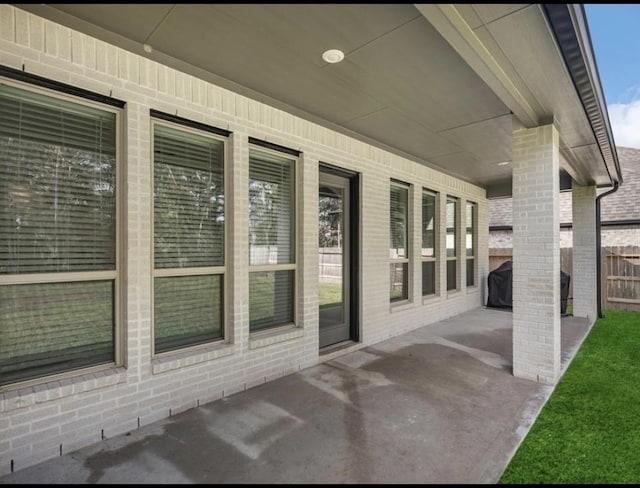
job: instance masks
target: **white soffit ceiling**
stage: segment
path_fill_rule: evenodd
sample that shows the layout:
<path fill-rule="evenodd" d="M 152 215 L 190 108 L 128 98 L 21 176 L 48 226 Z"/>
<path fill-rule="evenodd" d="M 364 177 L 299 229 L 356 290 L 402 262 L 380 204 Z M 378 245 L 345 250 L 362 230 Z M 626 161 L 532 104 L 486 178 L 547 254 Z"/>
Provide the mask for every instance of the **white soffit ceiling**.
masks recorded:
<path fill-rule="evenodd" d="M 511 140 L 509 109 L 413 5 L 385 4 L 43 4 L 16 6 L 128 49 L 133 44 L 149 43 L 153 48 L 153 54 L 137 53 L 152 59 L 160 59 L 178 69 L 193 67 L 193 74 L 211 73 L 215 79 L 228 80 L 227 88 L 246 94 L 256 93 L 275 106 L 339 130 L 469 181 L 485 186 L 510 178 L 510 166 L 497 166 L 497 161 L 510 160 Z M 543 51 L 531 58 L 537 62 L 556 53 L 555 48 L 549 53 L 551 39 L 529 39 L 526 35 L 540 36 L 539 13 L 521 5 L 474 5 L 459 6 L 468 21 L 503 49 L 501 54 L 513 64 L 514 75 L 528 81 L 522 91 L 543 102 L 535 109 L 543 111 L 569 96 L 564 90 L 552 95 L 534 62 L 519 65 L 529 42 L 540 43 L 534 47 Z M 347 57 L 336 65 L 323 63 L 321 53 L 330 48 L 342 49 Z M 518 14 L 517 23 L 524 27 L 522 40 L 515 36 L 513 24 L 507 20 Z M 571 106 L 560 114 L 564 118 L 574 117 L 575 106 Z M 577 133 L 571 139 L 583 141 L 589 134 Z"/>

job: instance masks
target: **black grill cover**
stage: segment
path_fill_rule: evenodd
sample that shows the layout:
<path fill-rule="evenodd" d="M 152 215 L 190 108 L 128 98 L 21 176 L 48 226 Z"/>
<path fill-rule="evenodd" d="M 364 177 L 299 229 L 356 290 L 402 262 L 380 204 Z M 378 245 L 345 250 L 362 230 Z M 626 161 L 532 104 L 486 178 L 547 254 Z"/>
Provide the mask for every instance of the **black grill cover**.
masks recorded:
<path fill-rule="evenodd" d="M 488 297 L 487 306 L 501 308 L 507 307 L 512 308 L 512 261 L 509 260 L 505 262 L 497 268 L 489 273 L 488 278 Z"/>
<path fill-rule="evenodd" d="M 512 261 L 507 261 L 493 271 L 489 273 L 488 280 L 488 294 L 487 307 L 512 308 Z M 561 270 L 561 315 L 566 313 L 568 295 L 570 280 L 570 276 Z"/>

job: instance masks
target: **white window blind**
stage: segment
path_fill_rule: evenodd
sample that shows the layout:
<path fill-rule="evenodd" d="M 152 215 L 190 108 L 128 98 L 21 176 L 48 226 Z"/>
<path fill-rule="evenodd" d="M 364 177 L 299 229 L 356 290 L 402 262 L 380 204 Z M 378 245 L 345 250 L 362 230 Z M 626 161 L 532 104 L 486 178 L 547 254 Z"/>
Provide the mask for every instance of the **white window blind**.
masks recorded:
<path fill-rule="evenodd" d="M 390 255 L 391 262 L 390 267 L 390 301 L 395 301 L 404 300 L 409 298 L 409 254 L 408 245 L 409 201 L 409 190 L 408 186 L 401 185 L 392 183 L 390 187 Z"/>
<path fill-rule="evenodd" d="M 436 294 L 436 284 L 437 280 L 436 273 L 437 266 L 436 241 L 438 220 L 436 217 L 436 194 L 425 191 L 423 191 L 422 198 L 422 248 L 421 252 L 422 260 L 422 296 Z"/>
<path fill-rule="evenodd" d="M 217 340 L 224 338 L 224 231 L 225 209 L 224 176 L 224 141 L 200 131 L 154 122 L 154 273 L 154 352 L 158 353 Z"/>
<path fill-rule="evenodd" d="M 249 192 L 250 310 L 250 330 L 254 331 L 285 324 L 294 323 L 295 247 L 295 158 L 253 148 L 250 151 Z"/>
<path fill-rule="evenodd" d="M 408 189 L 398 186 L 392 185 L 390 192 L 390 229 L 391 235 L 390 258 L 404 258 L 408 257 L 407 249 L 408 233 Z"/>
<path fill-rule="evenodd" d="M 102 110 L 89 103 L 82 103 L 0 83 L 0 246 L 0 385 L 36 378 L 88 366 L 115 361 L 116 293 L 116 196 L 117 114 L 112 110 Z"/>
<path fill-rule="evenodd" d="M 458 289 L 457 277 L 458 273 L 458 215 L 458 199 L 454 197 L 447 197 L 446 210 L 446 246 L 447 264 L 446 268 L 447 284 L 447 290 L 449 291 Z"/>
<path fill-rule="evenodd" d="M 472 202 L 467 202 L 466 205 L 466 276 L 467 286 L 475 286 L 475 266 L 476 244 L 476 237 L 477 233 L 476 228 L 476 204 Z"/>
<path fill-rule="evenodd" d="M 224 143 L 219 140 L 156 124 L 154 131 L 154 191 L 155 201 L 154 224 L 154 258 L 156 268 L 175 268 L 223 265 L 224 259 Z"/>
<path fill-rule="evenodd" d="M 278 264 L 291 263 L 295 262 L 294 241 L 295 236 L 294 193 L 294 160 L 290 158 L 256 150 L 251 150 L 250 155 L 250 179 L 249 188 L 250 210 L 249 220 L 250 260 L 250 265 Z"/>
<path fill-rule="evenodd" d="M 115 270 L 115 234 L 116 114 L 5 85 L 0 85 L 0 195 L 3 201 L 0 210 L 0 273 L 20 274 L 68 271 Z"/>

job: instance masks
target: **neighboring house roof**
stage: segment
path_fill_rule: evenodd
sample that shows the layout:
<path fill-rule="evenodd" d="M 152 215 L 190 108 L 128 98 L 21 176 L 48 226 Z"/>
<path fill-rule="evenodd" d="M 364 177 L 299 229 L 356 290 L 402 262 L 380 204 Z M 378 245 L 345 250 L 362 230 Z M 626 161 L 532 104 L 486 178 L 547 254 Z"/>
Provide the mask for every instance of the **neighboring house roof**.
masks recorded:
<path fill-rule="evenodd" d="M 617 150 L 620 166 L 624 177 L 624 181 L 617 191 L 601 200 L 601 222 L 620 221 L 640 221 L 640 149 L 617 146 Z M 489 199 L 489 227 L 512 226 L 512 198 Z M 572 196 L 570 191 L 560 193 L 560 224 L 572 223 Z M 599 193 L 609 190 L 603 188 Z"/>
<path fill-rule="evenodd" d="M 640 149 L 629 148 L 625 147 L 617 147 L 618 156 L 622 172 L 624 175 L 624 182 L 615 193 L 605 197 L 601 200 L 601 221 L 634 220 L 640 220 Z"/>

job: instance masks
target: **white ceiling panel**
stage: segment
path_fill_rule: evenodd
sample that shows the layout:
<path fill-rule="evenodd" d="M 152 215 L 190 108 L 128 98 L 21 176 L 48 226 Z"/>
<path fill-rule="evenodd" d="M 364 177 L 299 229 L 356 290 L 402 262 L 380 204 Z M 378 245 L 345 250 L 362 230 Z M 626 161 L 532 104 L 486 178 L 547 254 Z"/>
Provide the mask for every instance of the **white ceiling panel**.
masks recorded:
<path fill-rule="evenodd" d="M 508 16 L 499 19 L 488 25 L 489 32 L 501 47 L 522 80 L 526 80 L 527 86 L 546 114 L 553 114 L 562 129 L 563 136 L 570 147 L 594 143 L 593 132 L 588 124 L 570 123 L 584 118 L 584 112 L 574 87 L 561 58 L 558 53 L 551 36 L 541 36 L 539 32 L 548 30 L 538 5 L 532 5 Z M 522 56 L 522 52 L 528 52 L 529 56 Z M 518 25 L 518 29 L 514 29 L 514 25 Z"/>
<path fill-rule="evenodd" d="M 356 73 L 349 73 L 349 66 L 340 67 L 335 71 L 352 79 L 366 75 L 366 89 L 379 100 L 410 117 L 423 121 L 425 126 L 438 131 L 508 113 L 508 109 L 467 64 L 463 62 L 455 51 L 423 17 L 406 24 L 400 28 L 360 49 L 348 57 L 349 62 L 361 70 Z"/>
<path fill-rule="evenodd" d="M 283 32 L 280 37 L 266 38 L 263 33 L 253 31 L 246 23 L 210 5 L 202 5 L 195 9 L 188 5 L 178 5 L 155 32 L 149 42 L 158 50 L 245 86 L 334 122 L 351 119 L 381 108 L 381 104 L 356 87 L 315 64 L 300 54 L 283 46 L 294 43 L 295 37 L 290 38 Z M 180 32 L 180 42 L 176 42 L 175 32 Z"/>
<path fill-rule="evenodd" d="M 411 4 L 397 4 L 392 7 L 382 4 L 230 4 L 218 4 L 214 6 L 216 11 L 234 18 L 234 25 L 240 26 L 243 35 L 260 38 L 262 42 L 277 44 L 279 48 L 295 54 L 319 66 L 326 66 L 320 55 L 328 49 L 341 49 L 347 56 L 353 51 L 416 18 L 421 16 Z"/>
<path fill-rule="evenodd" d="M 476 159 L 485 163 L 490 163 L 494 164 L 503 161 L 511 161 L 512 119 L 512 115 L 505 115 L 437 133 L 461 147 L 467 151 L 474 154 Z"/>
<path fill-rule="evenodd" d="M 345 124 L 348 128 L 378 140 L 392 147 L 396 147 L 416 156 L 427 159 L 440 155 L 460 151 L 459 147 L 425 128 L 415 121 L 392 109 L 385 109 L 362 117 Z"/>
<path fill-rule="evenodd" d="M 473 4 L 473 7 L 484 23 L 489 23 L 520 10 L 529 5 L 530 4 L 514 4 L 510 3 L 496 4 Z"/>
<path fill-rule="evenodd" d="M 40 4 L 24 8 L 162 63 L 334 129 L 386 147 L 476 184 L 493 185 L 510 177 L 510 167 L 499 167 L 494 163 L 511 158 L 511 117 L 509 108 L 412 4 Z M 577 96 L 537 4 L 460 4 L 456 8 L 520 90 L 543 119 L 552 113 L 557 118 L 567 145 L 577 147 L 595 143 L 588 124 L 573 122 L 585 119 Z M 321 60 L 322 51 L 336 47 L 347 54 L 343 62 L 332 66 Z M 153 53 L 144 53 L 140 47 L 144 41 L 152 45 Z"/>
<path fill-rule="evenodd" d="M 175 4 L 88 4 L 55 4 L 57 9 L 81 18 L 87 21 L 140 43 L 144 43 L 147 38 L 171 10 Z"/>
<path fill-rule="evenodd" d="M 430 158 L 430 162 L 446 169 L 453 168 L 462 168 L 468 178 L 478 182 L 478 184 L 487 186 L 511 179 L 512 172 L 511 165 L 499 166 L 494 163 L 487 163 L 479 161 L 474 153 L 467 151 Z"/>

